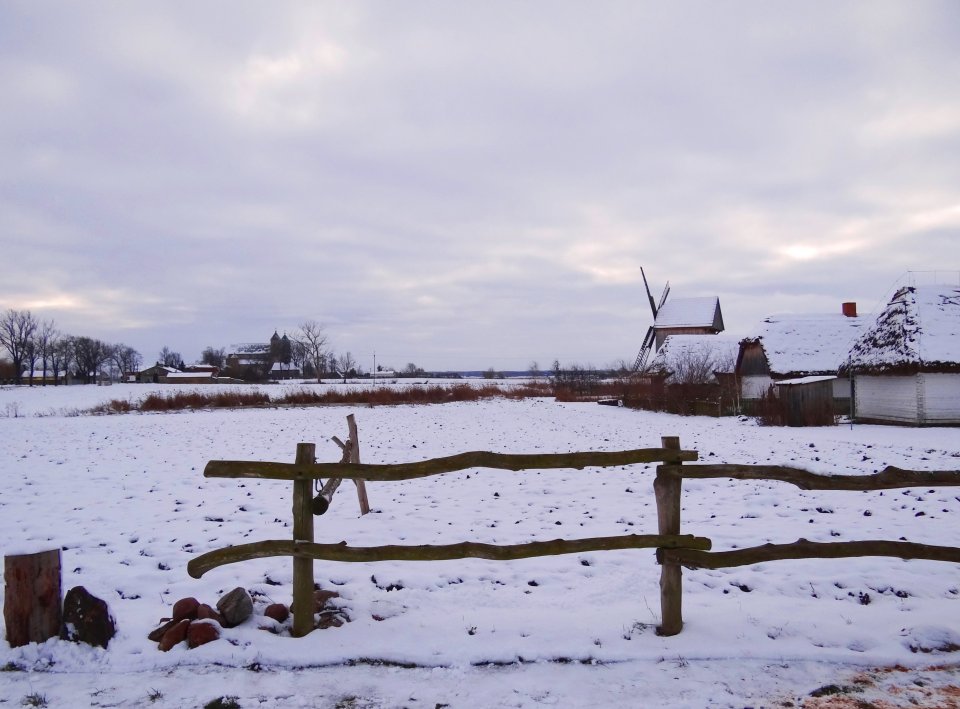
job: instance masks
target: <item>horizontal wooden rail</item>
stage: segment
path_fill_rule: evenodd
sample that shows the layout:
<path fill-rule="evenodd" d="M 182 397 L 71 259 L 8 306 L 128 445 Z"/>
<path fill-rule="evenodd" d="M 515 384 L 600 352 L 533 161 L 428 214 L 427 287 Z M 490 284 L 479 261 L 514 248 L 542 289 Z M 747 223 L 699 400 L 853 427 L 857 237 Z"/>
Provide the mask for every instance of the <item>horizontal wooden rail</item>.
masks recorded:
<path fill-rule="evenodd" d="M 690 549 L 666 549 L 660 553 L 663 562 L 675 562 L 692 569 L 698 568 L 717 569 L 748 565 L 777 560 L 814 558 L 819 559 L 876 556 L 953 562 L 960 563 L 960 548 L 898 541 L 873 540 L 840 542 L 812 542 L 801 538 L 797 542 L 785 544 L 766 544 L 761 546 L 727 551 L 713 552 Z"/>
<path fill-rule="evenodd" d="M 806 490 L 856 490 L 860 491 L 929 486 L 960 486 L 960 471 L 923 471 L 907 470 L 889 466 L 879 473 L 867 475 L 856 475 L 818 474 L 802 469 L 784 466 L 766 465 L 711 464 L 695 465 L 667 465 L 657 467 L 663 471 L 686 479 L 729 478 L 744 480 L 774 480 L 789 483 Z"/>
<path fill-rule="evenodd" d="M 204 477 L 277 479 L 282 480 L 297 480 L 323 478 L 363 479 L 369 481 L 397 481 L 417 478 L 474 468 L 491 468 L 517 471 L 527 469 L 582 469 L 586 467 L 603 467 L 622 466 L 641 463 L 693 461 L 698 459 L 697 451 L 669 450 L 661 448 L 650 448 L 619 451 L 595 451 L 552 454 L 503 454 L 484 451 L 475 451 L 417 462 L 396 464 L 294 463 L 213 460 L 208 462 L 204 470 Z"/>
<path fill-rule="evenodd" d="M 345 562 L 369 562 L 390 560 L 407 561 L 428 561 L 473 558 L 497 560 L 513 560 L 534 557 L 598 551 L 645 548 L 656 548 L 709 550 L 712 546 L 709 539 L 692 535 L 622 535 L 572 540 L 561 539 L 510 545 L 500 545 L 466 542 L 448 545 L 350 547 L 345 544 L 322 544 L 282 540 L 269 540 L 233 546 L 205 553 L 191 560 L 187 567 L 189 575 L 198 579 L 209 570 L 227 564 L 254 559 L 281 556 Z"/>

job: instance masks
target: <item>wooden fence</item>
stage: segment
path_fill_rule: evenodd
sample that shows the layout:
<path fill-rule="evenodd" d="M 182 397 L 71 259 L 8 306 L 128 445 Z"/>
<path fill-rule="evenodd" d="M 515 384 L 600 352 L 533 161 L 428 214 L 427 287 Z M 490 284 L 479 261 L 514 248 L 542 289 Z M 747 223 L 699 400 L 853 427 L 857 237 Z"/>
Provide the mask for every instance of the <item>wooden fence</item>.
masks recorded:
<path fill-rule="evenodd" d="M 293 636 L 304 636 L 313 629 L 313 560 L 368 562 L 388 560 L 429 561 L 472 557 L 499 560 L 616 549 L 656 548 L 661 570 L 661 624 L 656 631 L 662 635 L 675 635 L 682 630 L 682 568 L 724 568 L 780 559 L 880 556 L 960 562 L 959 548 L 882 540 L 818 543 L 801 539 L 794 543 L 712 552 L 709 538 L 680 533 L 681 488 L 683 478 L 729 478 L 741 480 L 779 480 L 809 490 L 873 490 L 908 487 L 960 486 L 960 471 L 911 471 L 889 467 L 880 473 L 866 476 L 819 475 L 802 469 L 778 466 L 683 465 L 699 458 L 696 451 L 681 450 L 678 437 L 663 437 L 662 447 L 621 451 L 523 455 L 474 452 L 404 464 L 315 463 L 315 444 L 299 443 L 294 463 L 239 461 L 210 461 L 204 471 L 205 477 L 293 480 L 293 539 L 261 541 L 219 549 L 198 556 L 188 563 L 188 572 L 194 579 L 221 565 L 264 557 L 293 556 Z M 468 542 L 446 545 L 351 547 L 345 544 L 315 544 L 311 492 L 315 479 L 385 481 L 406 480 L 480 467 L 517 471 L 621 466 L 659 461 L 654 486 L 658 518 L 658 535 L 629 535 L 497 545 Z"/>

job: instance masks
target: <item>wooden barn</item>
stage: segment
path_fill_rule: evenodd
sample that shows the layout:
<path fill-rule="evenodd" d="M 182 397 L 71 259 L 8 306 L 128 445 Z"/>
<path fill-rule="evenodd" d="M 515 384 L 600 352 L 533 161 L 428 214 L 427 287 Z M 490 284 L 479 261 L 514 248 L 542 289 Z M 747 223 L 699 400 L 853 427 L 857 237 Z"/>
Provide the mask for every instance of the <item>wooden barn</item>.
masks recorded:
<path fill-rule="evenodd" d="M 742 340 L 735 370 L 742 383 L 742 396 L 745 402 L 755 401 L 768 392 L 773 384 L 778 381 L 815 376 L 835 377 L 846 359 L 851 344 L 865 326 L 865 320 L 857 315 L 855 303 L 844 303 L 840 313 L 826 314 L 792 314 L 776 315 L 765 318 L 755 334 Z M 850 382 L 846 377 L 838 377 L 832 382 L 833 398 L 838 411 L 849 406 Z"/>
<path fill-rule="evenodd" d="M 874 323 L 861 334 L 850 350 L 845 369 L 853 378 L 855 398 L 854 415 L 857 421 L 923 426 L 960 425 L 960 287 L 939 285 L 905 287 L 898 290 Z"/>

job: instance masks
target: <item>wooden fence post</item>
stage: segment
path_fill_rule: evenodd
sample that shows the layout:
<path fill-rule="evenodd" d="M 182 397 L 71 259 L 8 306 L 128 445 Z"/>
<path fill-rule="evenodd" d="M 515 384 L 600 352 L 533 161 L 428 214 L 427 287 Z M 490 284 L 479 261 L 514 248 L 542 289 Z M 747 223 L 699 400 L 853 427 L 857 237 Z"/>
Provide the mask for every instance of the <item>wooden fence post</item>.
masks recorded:
<path fill-rule="evenodd" d="M 661 607 L 662 621 L 657 630 L 657 635 L 670 636 L 678 634 L 682 628 L 682 571 L 679 563 L 664 560 L 662 550 L 658 550 L 658 559 L 661 564 Z M 658 514 L 658 532 L 662 535 L 678 535 L 680 531 L 680 515 L 682 478 L 676 474 L 668 473 L 659 468 L 654 483 L 654 488 Z M 662 437 L 662 447 L 668 450 L 680 450 L 679 437 Z M 679 465 L 681 461 L 669 462 Z"/>
<path fill-rule="evenodd" d="M 61 557 L 59 548 L 38 553 L 6 556 L 4 562 L 5 594 L 3 611 L 7 639 L 11 647 L 18 647 L 33 642 L 43 642 L 60 634 L 62 622 L 61 578 Z"/>
<path fill-rule="evenodd" d="M 350 459 L 349 463 L 360 464 L 360 459 L 358 435 L 358 431 L 354 415 L 350 413 L 347 417 L 351 446 Z M 355 478 L 354 482 L 356 486 L 361 517 L 369 512 L 370 510 L 364 479 Z"/>
<path fill-rule="evenodd" d="M 313 559 L 296 557 L 293 560 L 293 601 L 291 607 L 293 616 L 292 633 L 293 637 L 302 637 L 314 630 L 314 588 Z M 312 504 L 313 478 L 296 479 L 293 484 L 293 541 L 313 543 L 314 539 Z M 315 464 L 315 443 L 300 443 L 297 445 L 296 464 Z"/>

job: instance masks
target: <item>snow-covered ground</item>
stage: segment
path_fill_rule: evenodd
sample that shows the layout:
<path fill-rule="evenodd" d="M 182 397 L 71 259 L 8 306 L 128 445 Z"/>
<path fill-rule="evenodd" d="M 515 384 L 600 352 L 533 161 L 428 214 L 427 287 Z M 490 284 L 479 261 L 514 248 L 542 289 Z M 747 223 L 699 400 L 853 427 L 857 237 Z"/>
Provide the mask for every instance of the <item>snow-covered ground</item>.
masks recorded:
<path fill-rule="evenodd" d="M 406 462 L 467 451 L 553 452 L 656 447 L 662 435 L 679 435 L 683 448 L 699 450 L 702 461 L 791 464 L 823 472 L 867 474 L 891 465 L 916 469 L 960 469 L 960 430 L 850 426 L 804 429 L 762 428 L 748 420 L 681 417 L 541 399 L 422 406 L 290 408 L 110 416 L 73 415 L 109 398 L 137 398 L 155 386 L 0 388 L 0 553 L 63 549 L 64 590 L 80 584 L 109 603 L 119 632 L 106 651 L 55 640 L 14 649 L 0 639 L 0 705 L 45 698 L 49 706 L 200 706 L 220 696 L 236 696 L 240 706 L 329 707 L 618 706 L 631 707 L 822 706 L 810 693 L 828 683 L 852 689 L 851 697 L 869 702 L 882 695 L 895 706 L 957 706 L 942 699 L 960 682 L 960 653 L 934 649 L 960 643 L 960 570 L 953 564 L 878 558 L 782 561 L 726 570 L 684 571 L 684 631 L 673 638 L 658 638 L 659 572 L 652 550 L 614 551 L 503 562 L 463 560 L 441 562 L 315 563 L 316 581 L 334 591 L 352 622 L 299 639 L 263 632 L 252 619 L 209 645 L 161 653 L 146 637 L 179 597 L 194 596 L 211 604 L 234 586 L 245 586 L 265 600 L 290 603 L 291 559 L 272 558 L 219 567 L 196 581 L 185 570 L 192 556 L 226 545 L 291 537 L 290 482 L 202 478 L 208 459 L 292 460 L 298 441 L 316 442 L 318 460 L 340 460 L 331 436 L 346 437 L 346 414 L 357 415 L 363 462 Z M 361 546 L 472 541 L 496 543 L 656 532 L 652 464 L 624 468 L 519 472 L 478 469 L 413 481 L 366 484 L 374 513 L 361 518 L 351 484 L 342 485 L 328 514 L 316 519 L 316 540 Z M 715 550 L 797 540 L 899 539 L 960 547 L 960 487 L 872 492 L 803 492 L 781 482 L 684 481 L 682 531 L 712 538 Z"/>

